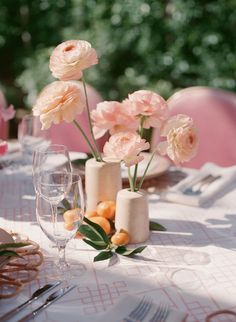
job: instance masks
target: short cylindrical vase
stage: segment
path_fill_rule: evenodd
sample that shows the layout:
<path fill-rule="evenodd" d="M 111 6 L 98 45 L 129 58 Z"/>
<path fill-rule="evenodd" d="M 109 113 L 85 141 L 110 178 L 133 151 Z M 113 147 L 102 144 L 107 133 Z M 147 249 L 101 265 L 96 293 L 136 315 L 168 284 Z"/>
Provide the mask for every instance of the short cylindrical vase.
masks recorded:
<path fill-rule="evenodd" d="M 149 222 L 148 199 L 146 193 L 142 191 L 133 192 L 128 189 L 123 189 L 118 192 L 117 197 L 116 206 L 115 227 L 118 232 L 121 228 L 122 229 L 128 232 L 130 239 L 130 243 L 138 243 L 145 242 L 149 237 Z"/>
<path fill-rule="evenodd" d="M 90 159 L 86 162 L 85 169 L 85 181 L 86 203 L 86 211 L 92 211 L 96 210 L 97 204 L 102 201 L 107 201 L 109 200 L 116 201 L 116 196 L 118 191 L 122 188 L 121 169 L 119 162 L 99 162 L 94 159 Z"/>

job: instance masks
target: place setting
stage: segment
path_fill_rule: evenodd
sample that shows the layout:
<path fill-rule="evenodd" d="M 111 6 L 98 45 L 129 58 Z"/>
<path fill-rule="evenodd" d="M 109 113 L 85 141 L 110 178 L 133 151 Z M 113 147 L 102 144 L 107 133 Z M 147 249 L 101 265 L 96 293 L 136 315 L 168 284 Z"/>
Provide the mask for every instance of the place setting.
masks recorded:
<path fill-rule="evenodd" d="M 214 202 L 216 198 L 221 196 L 228 191 L 233 190 L 236 176 L 236 168 L 235 166 L 224 168 L 218 166 L 212 163 L 207 163 L 197 172 L 189 174 L 185 179 L 181 180 L 178 184 L 171 187 L 168 191 L 164 191 L 161 195 L 161 199 L 172 202 L 181 203 L 186 205 L 195 206 L 202 206 L 206 205 L 210 202 Z"/>

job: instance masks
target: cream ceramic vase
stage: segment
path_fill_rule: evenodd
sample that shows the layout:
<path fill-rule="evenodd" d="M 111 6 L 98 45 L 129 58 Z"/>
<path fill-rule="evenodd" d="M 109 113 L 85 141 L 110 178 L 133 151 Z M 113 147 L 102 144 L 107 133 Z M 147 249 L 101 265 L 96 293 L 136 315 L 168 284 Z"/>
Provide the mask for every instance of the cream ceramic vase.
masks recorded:
<path fill-rule="evenodd" d="M 133 192 L 128 189 L 122 189 L 117 193 L 116 207 L 115 226 L 116 230 L 124 229 L 129 233 L 130 239 L 130 243 L 138 243 L 145 242 L 149 237 L 149 225 L 148 204 L 148 200 L 147 196 L 144 191 Z"/>
<path fill-rule="evenodd" d="M 95 210 L 98 203 L 102 201 L 107 201 L 109 200 L 116 201 L 117 192 L 122 188 L 122 184 L 121 171 L 120 163 L 116 162 L 98 162 L 94 159 L 89 159 L 85 165 L 85 181 L 86 203 L 86 210 L 91 211 Z"/>

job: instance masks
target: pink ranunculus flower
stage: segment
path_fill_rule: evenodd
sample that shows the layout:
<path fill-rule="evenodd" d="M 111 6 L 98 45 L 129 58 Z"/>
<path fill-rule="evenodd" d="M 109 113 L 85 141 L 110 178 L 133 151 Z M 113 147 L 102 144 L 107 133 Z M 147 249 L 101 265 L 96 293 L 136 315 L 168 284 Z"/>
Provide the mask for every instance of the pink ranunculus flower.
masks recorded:
<path fill-rule="evenodd" d="M 167 154 L 171 160 L 173 160 L 176 165 L 180 165 L 180 163 L 188 161 L 193 157 L 194 157 L 197 151 L 199 141 L 198 140 L 197 130 L 194 125 L 192 118 L 182 114 L 178 114 L 178 115 L 171 117 L 164 125 L 161 131 L 161 135 L 167 137 L 167 141 L 159 142 L 158 149 L 161 154 Z"/>
<path fill-rule="evenodd" d="M 132 115 L 145 117 L 143 125 L 144 128 L 156 127 L 160 128 L 165 120 L 168 118 L 169 114 L 168 106 L 165 100 L 161 96 L 154 92 L 146 90 L 140 90 L 128 95 L 128 99 L 124 100 L 124 103 L 129 113 Z"/>
<path fill-rule="evenodd" d="M 116 159 L 114 160 L 124 161 L 125 165 L 129 167 L 138 163 L 143 160 L 143 156 L 139 156 L 140 152 L 149 149 L 150 145 L 136 133 L 127 131 L 129 132 L 119 132 L 112 135 L 109 140 L 105 145 L 103 150 L 104 156 L 110 159 Z"/>
<path fill-rule="evenodd" d="M 8 145 L 6 141 L 0 139 L 0 156 L 1 156 L 7 153 L 8 149 Z"/>
<path fill-rule="evenodd" d="M 105 101 L 98 104 L 96 110 L 91 111 L 91 116 L 94 125 L 93 129 L 96 139 L 102 137 L 108 130 L 111 135 L 115 133 L 129 130 L 134 131 L 138 129 L 139 123 L 138 119 L 134 116 L 128 115 L 124 109 L 124 107 L 122 103 L 115 101 Z"/>
<path fill-rule="evenodd" d="M 44 88 L 38 97 L 35 105 L 33 108 L 33 114 L 40 117 L 40 122 L 41 120 L 43 130 L 50 128 L 52 123 L 57 124 L 63 121 L 70 123 L 77 117 L 75 116 L 83 112 L 85 105 L 85 101 L 84 96 L 80 89 L 78 85 L 74 82 L 55 81 Z"/>
<path fill-rule="evenodd" d="M 89 67 L 98 63 L 97 53 L 94 48 L 92 48 L 90 43 L 86 41 L 80 40 L 70 40 L 62 43 L 57 46 L 53 51 L 50 57 L 49 67 L 54 77 L 64 81 L 69 80 L 76 80 L 80 79 L 83 75 L 83 70 Z"/>

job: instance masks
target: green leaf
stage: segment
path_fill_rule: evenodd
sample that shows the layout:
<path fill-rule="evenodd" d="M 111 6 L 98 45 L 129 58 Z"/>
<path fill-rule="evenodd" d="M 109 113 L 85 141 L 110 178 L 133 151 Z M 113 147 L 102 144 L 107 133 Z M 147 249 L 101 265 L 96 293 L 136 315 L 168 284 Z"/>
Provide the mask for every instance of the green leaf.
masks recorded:
<path fill-rule="evenodd" d="M 152 221 L 150 221 L 149 224 L 149 230 L 152 231 L 166 231 L 166 228 L 160 224 L 156 222 Z"/>
<path fill-rule="evenodd" d="M 3 244 L 0 244 L 0 250 L 2 249 L 6 250 L 4 249 L 11 248 L 18 248 L 22 247 L 27 246 L 30 244 L 28 243 L 7 243 Z"/>
<path fill-rule="evenodd" d="M 83 241 L 97 250 L 99 250 L 106 249 L 107 245 L 103 242 L 96 241 L 92 241 L 84 238 Z"/>
<path fill-rule="evenodd" d="M 93 157 L 93 155 L 91 154 L 87 154 L 87 158 L 81 159 L 76 159 L 71 161 L 72 164 L 74 165 L 78 165 L 78 166 L 80 165 L 85 166 L 85 164 L 89 159 Z"/>
<path fill-rule="evenodd" d="M 147 246 L 141 246 L 133 250 L 131 254 L 137 254 L 142 252 Z"/>
<path fill-rule="evenodd" d="M 13 251 L 7 250 L 3 250 L 1 251 L 0 252 L 0 257 L 4 256 L 9 257 L 21 257 L 20 255 Z"/>
<path fill-rule="evenodd" d="M 125 253 L 127 250 L 128 249 L 124 246 L 118 246 L 115 250 L 116 253 L 121 254 Z"/>
<path fill-rule="evenodd" d="M 66 210 L 70 210 L 71 208 L 71 206 L 67 199 L 63 199 L 61 202 L 65 208 Z"/>
<path fill-rule="evenodd" d="M 102 228 L 102 227 L 95 223 L 91 222 L 88 218 L 84 217 L 84 222 L 88 224 L 99 236 L 100 234 L 100 236 L 106 244 L 109 244 L 109 239 L 105 232 Z"/>
<path fill-rule="evenodd" d="M 120 250 L 118 250 L 118 253 L 124 256 L 129 256 L 140 253 L 148 246 L 141 246 L 135 249 L 130 249 L 132 250 L 127 249 L 126 251 Z M 117 248 L 116 251 L 117 253 Z"/>
<path fill-rule="evenodd" d="M 57 214 L 59 215 L 63 215 L 66 211 L 67 210 L 63 207 L 57 207 Z"/>
<path fill-rule="evenodd" d="M 78 229 L 79 232 L 86 237 L 93 241 L 99 241 L 104 242 L 104 241 L 101 235 L 94 230 L 92 226 L 82 224 Z"/>
<path fill-rule="evenodd" d="M 95 256 L 93 261 L 95 262 L 105 260 L 111 258 L 113 255 L 112 251 L 104 251 L 100 252 L 97 256 Z"/>

